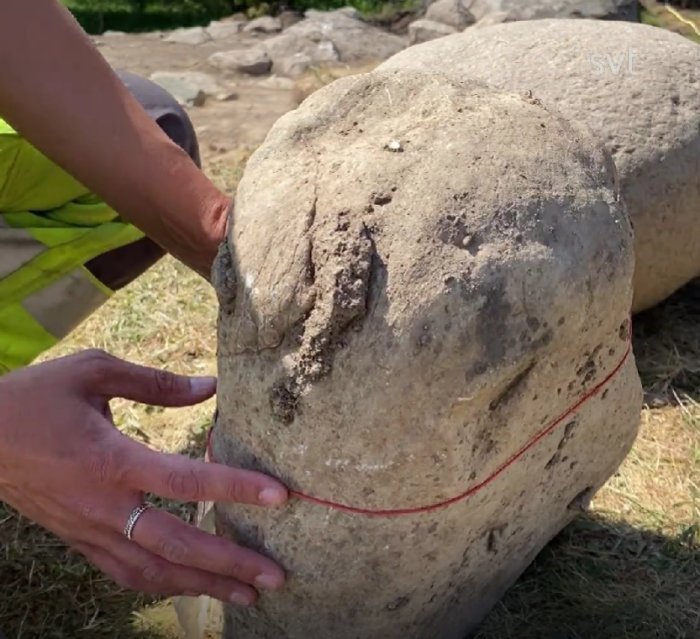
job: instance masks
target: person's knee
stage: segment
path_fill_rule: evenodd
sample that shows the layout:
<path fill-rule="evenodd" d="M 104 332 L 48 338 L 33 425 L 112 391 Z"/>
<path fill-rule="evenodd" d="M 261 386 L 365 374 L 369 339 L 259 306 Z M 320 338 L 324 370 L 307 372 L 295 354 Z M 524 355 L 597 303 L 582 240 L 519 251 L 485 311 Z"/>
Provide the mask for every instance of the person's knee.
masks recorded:
<path fill-rule="evenodd" d="M 148 114 L 168 136 L 175 143 L 188 153 L 197 166 L 201 166 L 198 142 L 193 125 L 187 113 L 172 95 L 163 88 L 150 80 L 126 71 L 117 71 L 119 78 Z"/>

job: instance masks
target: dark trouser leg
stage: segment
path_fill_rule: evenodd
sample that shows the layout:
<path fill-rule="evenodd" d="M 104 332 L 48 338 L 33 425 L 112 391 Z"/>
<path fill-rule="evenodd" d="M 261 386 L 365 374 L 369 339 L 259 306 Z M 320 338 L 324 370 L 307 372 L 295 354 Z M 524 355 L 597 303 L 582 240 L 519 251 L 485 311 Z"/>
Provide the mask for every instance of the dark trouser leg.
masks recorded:
<path fill-rule="evenodd" d="M 120 78 L 150 116 L 170 138 L 188 154 L 197 165 L 201 166 L 198 144 L 193 126 L 186 112 L 168 92 L 149 80 L 127 72 L 117 72 Z M 132 281 L 160 259 L 164 254 L 163 249 L 150 239 L 146 238 L 99 256 L 89 261 L 85 266 L 95 276 L 112 290 L 118 290 Z"/>

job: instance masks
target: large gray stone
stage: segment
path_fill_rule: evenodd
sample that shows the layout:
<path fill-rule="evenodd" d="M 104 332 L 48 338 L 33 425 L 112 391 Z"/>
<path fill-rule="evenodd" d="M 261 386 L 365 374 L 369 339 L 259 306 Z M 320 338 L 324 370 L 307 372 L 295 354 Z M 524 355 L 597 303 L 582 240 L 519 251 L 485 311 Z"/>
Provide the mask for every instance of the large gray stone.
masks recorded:
<path fill-rule="evenodd" d="M 463 639 L 542 548 L 615 470 L 635 439 L 642 393 L 628 342 L 633 258 L 631 228 L 615 186 L 612 160 L 591 134 L 525 96 L 503 94 L 479 84 L 452 80 L 438 73 L 377 72 L 341 79 L 310 96 L 298 109 L 281 118 L 248 163 L 237 194 L 229 235 L 215 264 L 214 281 L 220 299 L 218 413 L 212 441 L 213 458 L 240 467 L 267 470 L 306 495 L 369 510 L 416 508 L 445 502 L 489 478 L 530 441 L 538 442 L 475 494 L 424 512 L 369 516 L 295 498 L 283 509 L 270 509 L 218 504 L 217 530 L 278 559 L 289 572 L 289 583 L 281 592 L 264 594 L 255 610 L 226 608 L 225 639 Z M 599 392 L 564 419 L 565 412 L 597 387 Z M 536 439 L 560 417 L 551 435 Z"/>
<path fill-rule="evenodd" d="M 210 23 L 206 29 L 207 32 L 210 37 L 215 40 L 219 40 L 228 39 L 237 36 L 243 29 L 245 22 L 229 20 L 227 21 L 214 21 Z"/>
<path fill-rule="evenodd" d="M 272 33 L 276 33 L 282 30 L 282 23 L 279 18 L 270 16 L 262 16 L 252 20 L 244 26 L 244 31 L 249 32 Z"/>
<path fill-rule="evenodd" d="M 495 11 L 485 15 L 485 16 L 479 19 L 471 28 L 481 28 L 512 21 L 512 20 L 508 12 L 502 11 Z"/>
<path fill-rule="evenodd" d="M 199 85 L 180 73 L 170 72 L 154 72 L 150 77 L 151 80 L 166 90 L 177 100 L 179 104 L 186 106 L 202 106 L 206 100 L 207 94 Z"/>
<path fill-rule="evenodd" d="M 297 77 L 310 67 L 329 65 L 340 61 L 340 55 L 331 39 L 322 38 L 314 39 L 301 36 L 288 29 L 286 32 L 267 40 L 263 45 L 273 62 L 273 68 L 276 74 L 291 77 Z"/>
<path fill-rule="evenodd" d="M 587 18 L 638 21 L 640 17 L 640 6 L 638 0 L 473 0 L 469 7 L 470 13 L 478 20 L 493 12 L 506 12 L 512 21 L 548 18 Z"/>
<path fill-rule="evenodd" d="M 455 28 L 446 24 L 425 19 L 419 19 L 409 24 L 408 30 L 409 36 L 409 44 L 415 44 L 425 42 L 438 38 L 453 34 L 457 32 Z"/>
<path fill-rule="evenodd" d="M 193 71 L 158 71 L 151 74 L 150 79 L 169 91 L 181 104 L 192 106 L 199 106 L 203 105 L 207 97 L 212 97 L 218 100 L 227 100 L 236 94 L 230 86 L 224 86 L 215 78 L 211 75 L 203 72 Z"/>
<path fill-rule="evenodd" d="M 453 27 L 458 30 L 462 29 L 474 23 L 475 19 L 469 9 L 470 0 L 437 0 L 428 7 L 425 17 L 425 19 L 445 24 Z"/>
<path fill-rule="evenodd" d="M 588 125 L 614 154 L 622 190 L 635 228 L 636 264 L 633 311 L 640 311 L 660 302 L 689 280 L 700 275 L 700 61 L 700 46 L 675 33 L 641 24 L 579 20 L 546 20 L 526 23 L 511 23 L 475 30 L 416 47 L 389 60 L 384 68 L 407 68 L 450 73 L 461 78 L 471 77 L 484 80 L 502 89 L 531 93 L 575 121 Z"/>
<path fill-rule="evenodd" d="M 308 54 L 304 52 L 299 52 L 287 57 L 277 58 L 273 66 L 274 72 L 286 78 L 297 78 L 304 74 L 308 69 L 314 66 L 314 59 Z"/>
<path fill-rule="evenodd" d="M 326 12 L 308 10 L 305 19 L 291 26 L 281 34 L 265 41 L 264 45 L 275 65 L 275 72 L 282 73 L 281 69 L 288 67 L 290 62 L 284 61 L 297 54 L 303 54 L 310 59 L 310 66 L 329 64 L 335 62 L 353 63 L 365 61 L 382 61 L 404 48 L 407 44 L 406 40 L 350 16 L 346 10 Z"/>
<path fill-rule="evenodd" d="M 213 66 L 220 69 L 253 75 L 260 75 L 265 74 L 271 70 L 272 62 L 266 51 L 263 48 L 255 47 L 248 49 L 236 49 L 222 52 L 218 52 L 209 57 L 208 62 Z"/>
<path fill-rule="evenodd" d="M 194 27 L 190 28 L 184 28 L 178 29 L 172 32 L 164 38 L 165 42 L 182 44 L 186 44 L 194 46 L 200 45 L 211 40 L 212 39 L 208 32 L 202 27 Z"/>

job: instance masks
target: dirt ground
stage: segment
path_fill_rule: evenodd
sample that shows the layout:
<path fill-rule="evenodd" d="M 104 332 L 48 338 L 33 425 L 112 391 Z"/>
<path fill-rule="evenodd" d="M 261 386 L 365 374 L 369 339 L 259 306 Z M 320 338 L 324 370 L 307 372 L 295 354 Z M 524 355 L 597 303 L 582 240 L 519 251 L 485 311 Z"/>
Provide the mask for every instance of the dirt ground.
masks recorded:
<path fill-rule="evenodd" d="M 261 36 L 238 34 L 233 38 L 194 46 L 164 42 L 158 34 L 148 35 L 123 35 L 103 36 L 95 38 L 102 53 L 113 67 L 149 77 L 154 71 L 203 71 L 214 75 L 224 87 L 232 89 L 237 97 L 226 102 L 209 98 L 203 107 L 193 107 L 188 110 L 199 138 L 203 155 L 207 160 L 218 154 L 244 146 L 257 146 L 264 138 L 268 130 L 279 117 L 294 107 L 293 82 L 283 79 L 263 77 L 259 78 L 219 73 L 207 63 L 207 58 L 215 52 L 231 48 L 247 48 L 259 41 Z"/>

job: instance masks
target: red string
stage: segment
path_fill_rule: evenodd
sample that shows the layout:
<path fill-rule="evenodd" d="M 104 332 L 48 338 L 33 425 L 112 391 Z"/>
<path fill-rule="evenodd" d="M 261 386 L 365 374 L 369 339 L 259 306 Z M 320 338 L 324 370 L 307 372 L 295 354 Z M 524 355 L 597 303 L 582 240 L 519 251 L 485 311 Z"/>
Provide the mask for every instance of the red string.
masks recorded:
<path fill-rule="evenodd" d="M 564 412 L 549 423 L 521 448 L 502 463 L 483 480 L 457 495 L 440 502 L 416 507 L 392 509 L 370 509 L 352 506 L 317 497 L 295 490 L 289 490 L 290 495 L 309 502 L 345 512 L 360 515 L 388 517 L 432 512 L 449 506 L 469 498 L 491 483 L 538 443 L 552 432 L 564 421 L 581 407 L 587 401 L 598 394 L 619 372 L 630 354 L 632 347 L 630 342 L 621 360 L 606 377 Z M 210 430 L 208 438 L 207 448 L 210 459 L 213 459 L 211 448 L 211 439 L 212 431 Z"/>

